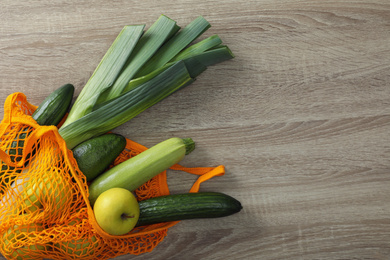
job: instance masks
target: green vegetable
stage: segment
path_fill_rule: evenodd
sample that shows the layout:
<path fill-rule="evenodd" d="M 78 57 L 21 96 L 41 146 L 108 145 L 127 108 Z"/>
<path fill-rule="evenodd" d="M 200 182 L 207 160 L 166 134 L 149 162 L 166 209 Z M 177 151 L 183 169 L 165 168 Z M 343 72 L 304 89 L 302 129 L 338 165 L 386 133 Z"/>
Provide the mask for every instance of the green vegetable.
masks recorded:
<path fill-rule="evenodd" d="M 62 119 L 65 115 L 68 110 L 72 100 L 74 91 L 74 86 L 70 84 L 65 84 L 51 93 L 37 108 L 32 115 L 32 118 L 40 125 L 57 125 Z M 24 127 L 18 134 L 17 139 L 20 141 L 13 141 L 9 150 L 8 149 L 8 154 L 11 155 L 11 161 L 19 161 L 21 156 L 23 152 L 24 140 L 31 132 L 31 127 Z"/>
<path fill-rule="evenodd" d="M 71 109 L 67 118 L 63 125 L 64 127 L 74 121 L 89 113 L 97 101 L 101 94 L 108 90 L 114 83 L 120 74 L 127 60 L 143 32 L 144 25 L 136 25 L 134 26 L 125 26 L 121 31 L 109 49 L 80 93 Z"/>
<path fill-rule="evenodd" d="M 38 124 L 43 125 L 57 125 L 65 115 L 68 110 L 72 100 L 74 91 L 74 86 L 70 84 L 65 84 L 51 93 L 38 107 L 32 115 L 32 117 Z M 23 154 L 24 140 L 28 137 L 32 130 L 32 127 L 23 127 L 15 138 L 15 141 L 10 142 L 10 145 L 6 151 L 10 156 L 11 162 L 17 162 L 21 160 Z M 3 162 L 1 162 L 1 167 L 0 176 L 15 170 L 15 168 L 7 165 Z M 11 182 L 12 180 L 8 178 L 2 178 L 5 183 Z M 31 155 L 29 154 L 25 156 L 28 159 Z"/>
<path fill-rule="evenodd" d="M 74 92 L 74 86 L 71 84 L 65 84 L 51 93 L 50 95 L 45 98 L 43 102 L 39 105 L 32 115 L 32 118 L 40 125 L 58 125 L 64 117 L 70 107 Z M 18 135 L 18 141 L 11 142 L 11 147 L 16 149 L 9 149 L 9 154 L 12 155 L 17 155 L 21 156 L 23 152 L 24 140 L 30 133 L 31 131 L 30 127 L 25 127 Z M 16 159 L 16 161 L 21 159 L 20 157 Z M 13 161 L 11 156 L 11 160 Z"/>
<path fill-rule="evenodd" d="M 105 101 L 116 97 L 122 94 L 124 89 L 129 82 L 129 81 L 133 79 L 138 70 L 149 60 L 164 43 L 167 40 L 181 28 L 176 25 L 176 22 L 164 15 L 161 15 L 157 21 L 148 29 L 139 41 L 132 55 L 123 69 L 123 71 L 109 91 L 105 97 Z"/>
<path fill-rule="evenodd" d="M 146 26 L 126 26 L 118 36 L 81 92 L 71 110 L 67 119 L 59 131 L 69 149 L 88 139 L 108 132 L 131 119 L 146 109 L 161 101 L 176 91 L 191 84 L 207 67 L 234 57 L 231 51 L 225 46 L 221 45 L 222 41 L 218 36 L 214 35 L 191 45 L 196 40 L 211 26 L 202 16 L 198 17 L 181 30 L 175 21 L 162 14 L 157 21 L 144 33 L 140 31 Z"/>
<path fill-rule="evenodd" d="M 145 200 L 139 202 L 140 214 L 137 226 L 149 225 L 158 223 L 190 219 L 209 218 L 215 218 L 228 216 L 238 212 L 243 208 L 239 201 L 232 197 L 222 193 L 212 192 L 201 192 L 199 193 L 193 193 L 170 195 L 152 198 Z"/>
<path fill-rule="evenodd" d="M 152 58 L 148 60 L 138 72 L 136 77 L 144 76 L 163 66 L 167 63 L 179 53 L 194 40 L 197 38 L 210 27 L 209 22 L 203 18 L 204 17 L 199 16 L 182 30 L 175 35 L 165 44 L 160 48 Z"/>
<path fill-rule="evenodd" d="M 96 178 L 89 186 L 89 199 L 92 206 L 100 194 L 109 189 L 114 188 L 124 188 L 128 190 L 133 191 L 158 174 L 169 168 L 183 159 L 185 155 L 190 153 L 195 147 L 195 145 L 191 138 L 185 138 L 183 139 L 174 137 L 161 142 L 137 155 L 111 168 Z"/>
<path fill-rule="evenodd" d="M 68 125 L 60 128 L 59 132 L 65 141 L 69 149 L 71 149 L 78 144 L 88 139 L 105 133 L 110 131 L 114 128 L 126 122 L 140 113 L 149 107 L 157 103 L 174 92 L 182 87 L 191 80 L 185 65 L 182 60 L 148 81 L 116 98 L 104 103 L 97 109 Z"/>
<path fill-rule="evenodd" d="M 216 47 L 221 44 L 222 44 L 222 41 L 218 35 L 213 35 L 197 43 L 192 45 L 181 52 L 174 57 L 171 61 L 176 61 L 180 60 L 199 54 Z"/>
<path fill-rule="evenodd" d="M 32 118 L 40 125 L 57 125 L 65 115 L 69 108 L 73 97 L 74 90 L 74 86 L 70 84 L 65 84 L 51 93 L 38 107 L 32 115 Z M 29 134 L 31 131 L 31 127 L 24 127 L 18 134 L 17 139 L 20 141 L 13 141 L 8 152 L 11 157 L 11 161 L 19 161 L 21 156 L 23 152 L 24 140 Z"/>
<path fill-rule="evenodd" d="M 79 168 L 86 177 L 88 182 L 92 181 L 95 178 L 110 166 L 124 149 L 126 145 L 126 140 L 123 136 L 116 134 L 106 134 L 88 140 L 82 143 L 77 146 L 72 150 L 74 158 L 76 159 Z"/>
<path fill-rule="evenodd" d="M 74 86 L 71 84 L 65 84 L 50 94 L 39 106 L 32 115 L 32 118 L 40 125 L 58 125 L 61 121 L 65 115 L 69 108 L 73 97 L 74 91 Z"/>

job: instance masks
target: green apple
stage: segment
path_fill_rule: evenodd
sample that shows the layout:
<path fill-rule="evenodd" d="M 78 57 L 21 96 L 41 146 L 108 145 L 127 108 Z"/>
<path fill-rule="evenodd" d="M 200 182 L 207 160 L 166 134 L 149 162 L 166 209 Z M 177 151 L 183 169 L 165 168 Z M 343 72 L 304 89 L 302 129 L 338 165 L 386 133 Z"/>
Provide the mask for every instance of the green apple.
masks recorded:
<path fill-rule="evenodd" d="M 25 193 L 25 203 L 28 210 L 33 212 L 38 209 L 40 209 L 47 205 L 50 206 L 54 206 L 53 210 L 56 212 L 61 214 L 71 203 L 70 199 L 72 196 L 71 186 L 70 182 L 66 177 L 61 169 L 56 168 L 52 168 L 47 173 L 44 178 L 41 178 L 33 183 L 30 184 Z"/>
<path fill-rule="evenodd" d="M 38 233 L 44 230 L 43 224 L 30 224 L 28 225 L 24 225 L 11 227 L 3 233 L 2 237 L 3 243 L 1 243 L 3 251 L 5 252 L 7 257 L 14 259 L 20 260 L 25 259 L 36 259 L 37 256 L 32 253 L 32 251 L 46 250 L 46 247 L 42 244 L 36 244 L 32 243 L 33 239 L 37 237 L 37 233 Z M 16 250 L 12 249 L 10 245 L 14 245 L 14 246 L 18 243 L 26 244 L 16 249 Z"/>
<path fill-rule="evenodd" d="M 138 221 L 139 216 L 140 212 L 138 202 L 133 194 L 129 191 L 125 189 L 121 188 L 112 188 L 99 195 L 94 205 L 94 212 L 95 218 L 99 226 L 107 233 L 111 235 L 122 235 L 127 233 L 131 231 L 135 226 Z"/>
<path fill-rule="evenodd" d="M 19 192 L 18 196 L 23 200 L 18 209 L 19 211 L 23 211 L 25 213 L 31 213 L 43 209 L 44 206 L 52 207 L 53 213 L 61 214 L 71 202 L 69 198 L 72 196 L 70 184 L 61 169 L 55 168 L 53 167 L 45 173 L 44 177 L 33 175 L 26 177 L 26 175 L 22 175 L 16 180 L 17 186 L 13 188 Z M 24 180 L 18 184 L 19 179 Z M 21 186 L 22 188 L 22 192 L 20 192 Z"/>
<path fill-rule="evenodd" d="M 64 212 L 71 205 L 72 193 L 70 181 L 66 177 L 60 169 L 53 167 L 42 176 L 44 177 L 28 173 L 28 169 L 24 170 L 22 174 L 18 176 L 15 180 L 5 192 L 0 200 L 0 223 L 5 220 L 20 214 L 27 214 L 42 210 L 47 206 L 51 216 L 56 217 L 62 216 Z"/>
<path fill-rule="evenodd" d="M 8 218 L 12 218 L 17 214 L 18 208 L 17 210 L 17 205 L 15 202 L 18 197 L 20 197 L 23 192 L 24 188 L 22 184 L 23 180 L 24 179 L 18 178 L 11 184 L 10 188 L 6 190 L 6 191 L 3 195 L 0 200 L 0 224 L 4 219 Z"/>
<path fill-rule="evenodd" d="M 93 255 L 95 251 L 98 244 L 95 236 L 90 236 L 92 237 L 86 237 L 81 239 L 68 241 L 66 242 L 61 242 L 60 246 L 61 250 L 72 256 L 76 256 L 82 257 L 89 256 Z"/>
<path fill-rule="evenodd" d="M 59 243 L 55 245 L 61 251 L 74 257 L 76 255 L 81 258 L 86 256 L 90 256 L 93 255 L 96 249 L 99 245 L 100 244 L 96 237 L 97 236 L 87 236 L 89 235 L 85 233 L 83 234 L 82 234 L 80 239 L 72 240 Z M 81 222 L 79 221 L 73 221 L 68 224 L 71 226 L 78 225 L 76 224 Z"/>

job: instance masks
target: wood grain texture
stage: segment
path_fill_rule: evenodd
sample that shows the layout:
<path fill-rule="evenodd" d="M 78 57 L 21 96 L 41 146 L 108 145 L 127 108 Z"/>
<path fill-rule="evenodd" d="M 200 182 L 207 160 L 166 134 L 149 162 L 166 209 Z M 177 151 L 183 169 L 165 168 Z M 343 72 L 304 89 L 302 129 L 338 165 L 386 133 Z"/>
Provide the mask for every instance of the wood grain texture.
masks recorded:
<path fill-rule="evenodd" d="M 323 1 L 308 0 L 190 1 L 73 1 L 27 1 L 3 0 L 0 10 L 0 96 L 3 102 L 8 95 L 17 91 L 25 93 L 32 104 L 39 104 L 49 92 L 65 83 L 73 83 L 79 92 L 124 24 L 151 24 L 162 13 L 174 18 L 182 26 L 201 14 L 213 25 L 205 35 L 218 34 L 234 53 L 235 59 L 210 68 L 193 84 L 146 111 L 115 131 L 145 145 L 150 146 L 171 136 L 192 137 L 197 143 L 197 149 L 181 163 L 186 166 L 205 166 L 226 165 L 226 175 L 203 183 L 200 190 L 225 192 L 240 200 L 245 208 L 240 213 L 220 220 L 194 220 L 182 222 L 170 229 L 166 238 L 153 252 L 138 256 L 122 256 L 117 259 L 346 259 L 389 259 L 390 251 L 390 48 L 390 4 L 387 0 Z M 186 192 L 193 183 L 195 177 L 170 170 L 168 180 L 172 192 Z"/>

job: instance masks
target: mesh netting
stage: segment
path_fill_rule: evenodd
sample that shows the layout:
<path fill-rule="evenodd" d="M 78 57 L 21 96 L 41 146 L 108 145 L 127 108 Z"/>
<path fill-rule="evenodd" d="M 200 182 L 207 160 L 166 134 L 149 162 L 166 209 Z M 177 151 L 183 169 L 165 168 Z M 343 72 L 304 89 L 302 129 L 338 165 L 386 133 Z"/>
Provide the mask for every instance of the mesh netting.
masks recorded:
<path fill-rule="evenodd" d="M 164 238 L 167 234 L 167 230 L 178 222 L 161 223 L 147 226 L 137 227 L 127 234 L 122 236 L 111 236 L 100 229 L 95 220 L 92 209 L 88 201 L 88 187 L 85 176 L 79 170 L 71 151 L 67 149 L 64 141 L 58 133 L 58 129 L 54 126 L 39 126 L 30 116 L 37 107 L 28 103 L 24 94 L 20 93 L 15 93 L 6 98 L 4 118 L 0 126 L 0 160 L 1 165 L 0 180 L 0 251 L 7 259 L 109 259 L 120 255 L 129 254 L 136 255 L 152 251 Z M 168 195 L 169 191 L 166 180 L 166 171 L 158 175 L 135 191 L 138 200 L 142 200 L 157 196 Z M 212 167 L 186 168 L 176 164 L 172 169 L 184 171 L 200 176 L 189 192 L 198 192 L 200 183 L 216 176 L 224 175 L 224 166 Z M 113 166 L 145 150 L 145 147 L 128 139 L 126 148 L 115 161 Z"/>

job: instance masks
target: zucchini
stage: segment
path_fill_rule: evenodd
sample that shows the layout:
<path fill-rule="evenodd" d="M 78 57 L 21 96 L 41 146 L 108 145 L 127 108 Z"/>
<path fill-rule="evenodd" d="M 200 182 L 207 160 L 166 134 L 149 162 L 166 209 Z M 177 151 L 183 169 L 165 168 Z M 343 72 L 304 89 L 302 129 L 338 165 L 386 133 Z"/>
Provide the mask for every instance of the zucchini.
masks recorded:
<path fill-rule="evenodd" d="M 175 137 L 166 140 L 119 164 L 100 175 L 89 184 L 89 199 L 92 206 L 100 194 L 109 189 L 114 188 L 122 188 L 133 191 L 155 176 L 181 161 L 185 155 L 190 153 L 195 148 L 195 144 L 191 138 L 185 138 L 183 139 Z"/>
<path fill-rule="evenodd" d="M 139 202 L 140 214 L 139 219 L 136 226 L 141 226 L 159 223 L 184 220 L 188 219 L 215 218 L 228 216 L 238 212 L 243 208 L 240 202 L 231 196 L 222 193 L 214 192 L 202 192 L 198 193 L 179 194 L 156 197 L 145 200 Z"/>
<path fill-rule="evenodd" d="M 43 101 L 32 115 L 32 118 L 40 125 L 57 125 L 65 115 L 71 103 L 73 96 L 74 90 L 74 86 L 70 84 L 67 84 L 62 86 L 54 91 Z M 24 141 L 29 135 L 31 131 L 31 127 L 28 126 L 21 129 L 14 141 L 12 141 L 9 148 L 7 152 L 10 156 L 12 162 L 17 162 L 21 160 L 23 152 Z M 0 176 L 1 176 L 9 172 L 13 172 L 15 168 L 7 165 L 1 161 L 1 167 Z M 0 184 L 2 184 L 2 182 L 7 183 L 13 181 L 9 178 L 3 178 Z M 26 158 L 28 158 L 32 155 L 28 154 Z"/>
<path fill-rule="evenodd" d="M 95 178 L 110 166 L 125 148 L 126 144 L 126 139 L 122 136 L 117 134 L 113 134 L 109 133 L 111 134 L 107 134 L 93 138 L 83 142 L 72 149 L 73 155 L 76 160 L 80 170 L 86 177 L 88 182 L 92 181 Z"/>

